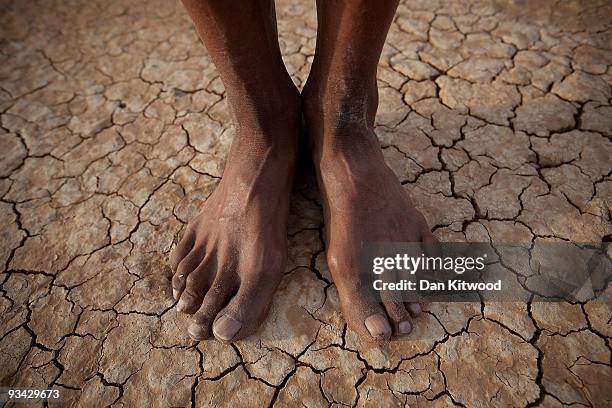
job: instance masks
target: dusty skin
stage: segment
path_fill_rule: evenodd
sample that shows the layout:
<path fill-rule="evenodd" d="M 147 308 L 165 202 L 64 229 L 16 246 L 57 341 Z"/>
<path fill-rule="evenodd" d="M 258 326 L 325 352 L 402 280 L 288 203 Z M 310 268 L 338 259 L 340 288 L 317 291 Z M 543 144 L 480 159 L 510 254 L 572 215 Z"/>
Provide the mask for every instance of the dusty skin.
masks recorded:
<path fill-rule="evenodd" d="M 364 298 L 360 291 L 359 254 L 363 241 L 407 241 L 434 240 L 422 215 L 413 206 L 395 175 L 385 163 L 373 129 L 378 100 L 376 70 L 386 35 L 397 7 L 397 1 L 386 0 L 375 7 L 360 0 L 349 2 L 321 2 L 317 5 L 319 14 L 318 38 L 312 70 L 302 95 L 292 83 L 281 58 L 272 2 L 239 2 L 183 0 L 224 84 L 237 130 L 220 186 L 206 202 L 200 214 L 188 225 L 186 233 L 173 253 L 173 297 L 178 300 L 177 311 L 195 315 L 188 331 L 194 339 L 202 340 L 213 336 L 222 341 L 238 340 L 253 332 L 262 322 L 285 265 L 286 242 L 285 235 L 291 183 L 296 163 L 302 113 L 324 202 L 329 245 L 328 260 L 334 282 L 338 288 L 344 314 L 350 328 L 363 335 L 365 340 L 387 340 L 393 332 L 405 335 L 412 331 L 412 318 L 421 312 L 420 304 L 408 305 L 394 299 L 382 299 L 381 305 Z"/>
<path fill-rule="evenodd" d="M 0 295 L 0 383 L 14 386 L 61 389 L 64 401 L 50 406 L 217 406 L 223 403 L 238 406 L 384 406 L 609 406 L 611 313 L 609 303 L 429 305 L 416 319 L 408 340 L 392 341 L 387 349 L 372 345 L 347 327 L 337 289 L 326 261 L 323 195 L 316 194 L 315 181 L 301 178 L 289 201 L 287 261 L 267 317 L 253 335 L 228 345 L 215 341 L 193 341 L 186 333 L 192 320 L 175 310 L 168 257 L 218 186 L 235 129 L 229 127 L 228 96 L 182 5 L 169 1 L 67 2 L 4 2 L 0 19 L 0 138 L 1 256 Z M 385 160 L 439 239 L 446 241 L 529 241 L 554 239 L 598 242 L 610 234 L 611 106 L 609 2 L 497 2 L 451 1 L 402 2 L 391 25 L 378 70 L 379 104 L 374 128 Z M 304 86 L 314 55 L 316 18 L 313 2 L 278 1 L 280 48 L 291 79 L 300 89 Z"/>

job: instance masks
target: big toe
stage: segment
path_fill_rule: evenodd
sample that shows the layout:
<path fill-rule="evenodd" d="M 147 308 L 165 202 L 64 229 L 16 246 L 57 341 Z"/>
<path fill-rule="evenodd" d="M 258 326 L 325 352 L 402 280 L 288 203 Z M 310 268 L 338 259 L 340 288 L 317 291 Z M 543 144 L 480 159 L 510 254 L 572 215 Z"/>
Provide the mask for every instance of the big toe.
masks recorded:
<path fill-rule="evenodd" d="M 212 330 L 215 337 L 220 340 L 226 342 L 238 340 L 247 336 L 255 331 L 265 319 L 276 284 L 267 281 L 262 281 L 256 284 L 243 283 L 236 294 L 222 311 L 218 313 L 213 325 Z"/>
<path fill-rule="evenodd" d="M 343 312 L 346 321 L 350 328 L 362 337 L 371 339 L 377 341 L 384 341 L 388 340 L 392 333 L 392 327 L 386 314 L 381 305 L 373 300 L 368 300 L 359 291 L 353 290 L 339 290 L 339 294 Z"/>
<path fill-rule="evenodd" d="M 380 312 L 371 315 L 364 319 L 364 324 L 372 338 L 377 339 L 387 339 L 391 334 L 391 327 L 386 315 Z"/>

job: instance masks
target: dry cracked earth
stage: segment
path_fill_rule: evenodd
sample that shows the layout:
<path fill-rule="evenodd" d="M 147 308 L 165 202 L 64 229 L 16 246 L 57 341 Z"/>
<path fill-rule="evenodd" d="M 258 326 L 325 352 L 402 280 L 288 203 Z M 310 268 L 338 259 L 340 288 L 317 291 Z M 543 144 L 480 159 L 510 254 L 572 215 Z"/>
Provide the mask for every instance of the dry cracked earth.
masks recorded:
<path fill-rule="evenodd" d="M 0 384 L 62 390 L 62 406 L 402 406 L 610 406 L 612 313 L 610 303 L 464 303 L 428 305 L 411 338 L 382 347 L 363 343 L 344 325 L 335 288 L 326 266 L 321 205 L 310 177 L 302 177 L 296 184 L 289 232 L 290 254 L 285 276 L 264 326 L 255 336 L 231 345 L 191 341 L 186 335 L 186 319 L 176 313 L 171 296 L 168 256 L 188 221 L 219 182 L 232 133 L 221 82 L 182 8 L 175 1 L 1 1 L 0 25 L 0 198 L 1 242 L 0 253 Z M 387 160 L 442 241 L 534 242 L 538 240 L 609 241 L 611 232 L 612 161 L 612 3 L 602 1 L 405 1 L 399 7 L 379 66 L 380 106 L 376 128 Z M 281 46 L 289 72 L 300 87 L 305 82 L 314 51 L 317 20 L 312 0 L 280 0 L 277 5 Z"/>

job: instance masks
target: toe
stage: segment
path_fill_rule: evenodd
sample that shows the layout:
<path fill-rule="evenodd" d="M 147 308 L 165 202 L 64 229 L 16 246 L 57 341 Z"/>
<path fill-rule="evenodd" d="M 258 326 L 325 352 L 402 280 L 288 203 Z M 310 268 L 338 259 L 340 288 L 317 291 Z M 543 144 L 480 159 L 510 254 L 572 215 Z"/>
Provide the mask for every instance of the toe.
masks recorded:
<path fill-rule="evenodd" d="M 278 284 L 272 280 L 258 279 L 257 283 L 243 282 L 235 296 L 230 301 L 227 306 L 218 315 L 213 325 L 213 332 L 216 338 L 222 341 L 234 341 L 245 337 L 251 334 L 258 328 L 265 318 L 268 312 L 273 293 Z"/>
<path fill-rule="evenodd" d="M 179 242 L 176 247 L 172 252 L 170 258 L 170 262 L 173 272 L 176 272 L 179 264 L 185 257 L 189 254 L 193 247 L 195 242 L 195 235 L 188 230 Z"/>
<path fill-rule="evenodd" d="M 399 335 L 404 335 L 409 334 L 412 330 L 412 319 L 410 314 L 406 308 L 401 300 L 391 300 L 389 301 L 383 301 L 383 304 L 392 324 L 395 333 Z"/>
<path fill-rule="evenodd" d="M 177 310 L 184 313 L 191 314 L 195 313 L 199 308 L 207 291 L 210 286 L 214 273 L 209 258 L 204 258 L 198 267 L 188 274 L 184 281 L 184 289 L 179 292 L 179 300 L 177 304 Z"/>
<path fill-rule="evenodd" d="M 406 308 L 412 317 L 414 318 L 418 317 L 421 313 L 422 311 L 422 307 L 420 303 L 412 302 L 414 303 L 407 303 L 405 304 Z"/>
<path fill-rule="evenodd" d="M 388 316 L 394 332 L 397 335 L 408 335 L 412 330 L 412 318 L 404 303 L 401 295 L 399 292 L 390 290 L 380 291 L 380 296 L 384 307 Z M 390 271 L 385 274 L 385 278 L 394 281 L 398 281 L 398 276 L 396 276 L 394 272 Z"/>
<path fill-rule="evenodd" d="M 186 287 L 187 279 L 192 272 L 201 264 L 204 256 L 204 252 L 203 248 L 193 248 L 179 263 L 173 276 L 172 280 L 173 296 L 177 301 Z"/>
<path fill-rule="evenodd" d="M 217 279 L 206 293 L 200 307 L 194 315 L 188 329 L 190 336 L 197 340 L 202 340 L 212 337 L 212 324 L 219 311 L 224 307 L 235 290 L 235 280 L 225 280 Z"/>
<path fill-rule="evenodd" d="M 392 333 L 392 328 L 386 315 L 380 304 L 372 299 L 366 299 L 364 295 L 357 289 L 342 289 L 338 288 L 343 314 L 348 325 L 351 329 L 364 338 L 379 341 L 383 341 L 388 340 Z"/>
<path fill-rule="evenodd" d="M 421 235 L 421 245 L 424 251 L 428 256 L 433 257 L 439 257 L 443 256 L 442 249 L 440 245 L 440 241 L 428 230 L 430 229 L 424 229 Z"/>
<path fill-rule="evenodd" d="M 371 337 L 377 340 L 385 340 L 389 338 L 391 334 L 392 330 L 386 315 L 383 312 L 369 315 L 364 321 L 364 325 L 368 331 Z"/>
<path fill-rule="evenodd" d="M 232 341 L 236 336 L 243 326 L 243 322 L 236 317 L 232 316 L 228 313 L 224 313 L 220 318 L 216 320 L 213 326 L 213 332 L 216 338 L 222 341 Z"/>

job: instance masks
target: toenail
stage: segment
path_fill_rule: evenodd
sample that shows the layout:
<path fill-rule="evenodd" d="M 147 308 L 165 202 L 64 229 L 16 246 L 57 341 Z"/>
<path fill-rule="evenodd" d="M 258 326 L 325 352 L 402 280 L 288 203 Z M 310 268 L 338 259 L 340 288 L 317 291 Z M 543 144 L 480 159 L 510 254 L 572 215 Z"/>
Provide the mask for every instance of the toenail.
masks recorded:
<path fill-rule="evenodd" d="M 391 328 L 389 323 L 387 319 L 384 315 L 380 314 L 376 314 L 367 318 L 364 323 L 366 327 L 372 336 L 372 337 L 377 338 L 385 337 L 389 336 L 391 332 Z"/>
<path fill-rule="evenodd" d="M 240 322 L 228 315 L 224 315 L 215 322 L 213 326 L 213 331 L 216 337 L 222 340 L 227 341 L 231 340 L 240 329 L 242 325 Z"/>
<path fill-rule="evenodd" d="M 408 334 L 411 332 L 412 328 L 412 324 L 408 321 L 401 321 L 398 326 L 400 335 L 401 334 Z"/>
<path fill-rule="evenodd" d="M 185 311 L 187 307 L 187 302 L 185 301 L 186 300 L 180 299 L 176 307 L 177 311 L 182 312 L 184 312 Z"/>
<path fill-rule="evenodd" d="M 204 340 L 206 337 L 206 331 L 205 327 L 202 326 L 195 323 L 191 323 L 188 328 L 188 332 L 191 337 L 196 340 Z"/>
<path fill-rule="evenodd" d="M 172 290 L 173 298 L 176 300 L 178 297 L 178 292 L 179 294 L 178 290 L 173 288 Z"/>
<path fill-rule="evenodd" d="M 420 314 L 422 311 L 420 304 L 416 303 L 412 303 L 408 305 L 409 312 L 413 315 L 415 316 Z"/>

